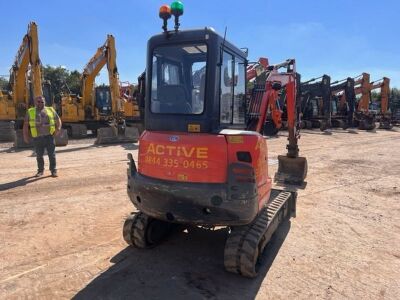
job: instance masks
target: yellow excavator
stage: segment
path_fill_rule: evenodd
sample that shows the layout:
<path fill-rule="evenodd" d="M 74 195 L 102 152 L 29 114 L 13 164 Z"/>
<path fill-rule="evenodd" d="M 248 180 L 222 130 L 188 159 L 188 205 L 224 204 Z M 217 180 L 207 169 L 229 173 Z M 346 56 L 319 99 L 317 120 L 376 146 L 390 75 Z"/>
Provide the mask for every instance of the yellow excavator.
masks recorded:
<path fill-rule="evenodd" d="M 135 113 L 134 103 L 126 101 L 120 96 L 119 80 L 116 62 L 116 55 L 115 40 L 112 35 L 108 35 L 106 41 L 97 51 L 84 68 L 81 79 L 81 95 L 68 94 L 62 97 L 61 102 L 61 118 L 63 122 L 63 126 L 72 137 L 83 137 L 87 136 L 87 129 L 97 134 L 96 144 L 122 142 L 136 142 L 140 136 L 137 128 L 127 126 L 125 120 L 127 116 L 126 112 Z M 95 78 L 106 64 L 107 66 L 109 81 L 109 86 L 99 86 L 95 88 Z"/>
<path fill-rule="evenodd" d="M 5 140 L 14 140 L 14 147 L 19 148 L 32 146 L 31 144 L 27 144 L 23 141 L 22 134 L 22 128 L 27 109 L 33 105 L 33 100 L 36 96 L 43 95 L 43 87 L 48 91 L 49 86 L 47 82 L 42 86 L 41 62 L 39 57 L 38 36 L 38 32 L 36 23 L 32 22 L 28 26 L 28 32 L 24 37 L 18 51 L 13 65 L 10 71 L 9 85 L 10 90 L 0 92 L 0 139 Z M 61 131 L 59 136 L 56 137 L 56 146 L 67 146 L 68 140 L 66 132 Z M 53 103 L 52 97 L 46 97 L 46 105 L 50 107 Z"/>

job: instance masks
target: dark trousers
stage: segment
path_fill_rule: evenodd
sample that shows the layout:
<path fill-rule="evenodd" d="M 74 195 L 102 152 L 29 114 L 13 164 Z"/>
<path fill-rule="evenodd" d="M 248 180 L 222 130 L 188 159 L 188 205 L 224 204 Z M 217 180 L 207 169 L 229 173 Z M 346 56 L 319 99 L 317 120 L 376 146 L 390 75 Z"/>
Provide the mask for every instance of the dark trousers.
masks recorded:
<path fill-rule="evenodd" d="M 44 136 L 40 136 L 33 139 L 33 143 L 35 148 L 38 168 L 38 171 L 44 172 L 44 161 L 43 157 L 44 153 L 44 149 L 46 149 L 48 154 L 50 166 L 49 169 L 52 171 L 56 170 L 56 165 L 55 144 L 54 137 L 52 135 L 48 135 Z"/>

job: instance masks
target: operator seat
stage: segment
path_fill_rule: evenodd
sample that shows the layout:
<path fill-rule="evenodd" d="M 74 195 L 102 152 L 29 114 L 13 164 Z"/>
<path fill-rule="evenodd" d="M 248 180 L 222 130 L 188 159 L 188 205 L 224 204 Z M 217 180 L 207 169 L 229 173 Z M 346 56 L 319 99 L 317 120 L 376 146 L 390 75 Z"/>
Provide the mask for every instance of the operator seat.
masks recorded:
<path fill-rule="evenodd" d="M 165 85 L 160 87 L 158 92 L 160 97 L 158 97 L 160 104 L 160 112 L 167 113 L 173 113 L 188 114 L 192 113 L 191 105 L 187 101 L 187 94 L 183 85 Z"/>

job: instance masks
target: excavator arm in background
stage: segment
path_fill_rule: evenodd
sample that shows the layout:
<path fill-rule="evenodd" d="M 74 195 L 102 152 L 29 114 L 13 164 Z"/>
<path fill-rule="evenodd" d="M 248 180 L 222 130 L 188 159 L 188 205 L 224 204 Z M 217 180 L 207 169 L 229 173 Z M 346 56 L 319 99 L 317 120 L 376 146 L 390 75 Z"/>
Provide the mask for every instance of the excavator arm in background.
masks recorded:
<path fill-rule="evenodd" d="M 270 103 L 275 103 L 279 97 L 279 91 L 284 87 L 286 91 L 286 103 L 288 136 L 287 155 L 278 155 L 278 160 L 279 164 L 277 173 L 275 175 L 275 180 L 280 182 L 293 183 L 303 182 L 307 174 L 307 159 L 299 156 L 298 140 L 300 136 L 299 131 L 299 122 L 300 114 L 298 97 L 299 79 L 299 75 L 296 71 L 294 59 L 289 59 L 284 62 L 276 65 L 267 66 L 263 72 L 259 73 L 255 79 L 255 83 L 250 100 L 248 112 L 247 130 L 261 132 L 267 117 L 267 110 Z M 285 71 L 278 71 L 285 67 Z"/>
<path fill-rule="evenodd" d="M 355 93 L 354 88 L 355 82 L 353 78 L 349 77 L 348 78 L 341 80 L 336 81 L 331 83 L 331 91 L 333 99 L 340 99 L 336 103 L 337 111 L 337 115 L 339 118 L 342 117 L 346 119 L 346 123 L 341 127 L 344 129 L 348 127 L 353 127 L 353 122 L 355 107 Z M 335 122 L 333 118 L 332 122 Z"/>
<path fill-rule="evenodd" d="M 28 86 L 28 72 L 30 69 L 30 80 L 33 86 L 33 98 L 42 94 L 41 62 L 39 58 L 38 37 L 37 24 L 31 21 L 28 26 L 28 32 L 24 36 L 15 58 L 14 62 L 10 71 L 9 85 L 11 89 L 8 93 L 5 93 L 0 101 L 0 121 L 16 121 L 18 124 L 17 128 L 21 126 L 27 110 L 30 106 L 29 99 L 30 94 Z"/>
<path fill-rule="evenodd" d="M 304 121 L 303 126 L 308 127 L 319 127 L 321 131 L 323 131 L 331 127 L 332 125 L 331 119 L 332 111 L 331 103 L 330 76 L 324 74 L 323 76 L 317 78 L 313 78 L 307 81 L 301 83 L 300 89 L 301 91 L 301 106 L 303 118 Z"/>
<path fill-rule="evenodd" d="M 270 91 L 264 94 L 265 99 L 259 99 L 252 103 L 253 107 L 249 107 L 250 112 L 249 117 L 248 124 L 253 123 L 253 129 L 258 132 L 265 135 L 275 135 L 283 127 L 283 111 L 281 104 L 285 105 L 286 99 L 286 85 L 288 82 L 288 76 L 278 71 L 279 66 L 269 66 L 268 59 L 266 58 L 260 58 L 258 62 L 254 63 L 249 63 L 247 67 L 247 77 L 249 82 L 248 87 L 248 92 L 259 98 L 262 91 L 266 89 Z M 260 115 L 260 117 L 257 112 L 259 108 L 256 106 L 259 102 L 262 105 Z M 265 120 L 263 125 L 259 120 Z M 281 101 L 280 96 L 285 96 Z M 292 73 L 290 69 L 287 74 Z M 264 85 L 268 82 L 267 86 Z"/>
<path fill-rule="evenodd" d="M 390 79 L 386 77 L 383 77 L 382 79 L 371 82 L 371 86 L 370 88 L 371 92 L 372 90 L 380 88 L 380 96 L 381 100 L 380 105 L 380 110 L 378 115 L 379 121 L 379 128 L 382 129 L 390 129 L 393 127 L 392 122 L 392 114 L 388 111 L 389 107 L 390 91 Z"/>
<path fill-rule="evenodd" d="M 361 97 L 358 103 L 357 107 L 357 111 L 360 112 L 368 114 L 369 110 L 369 106 L 371 101 L 370 90 L 371 92 L 370 75 L 371 74 L 363 72 L 358 78 L 355 82 L 356 87 L 355 88 L 355 93 L 356 95 L 361 94 Z"/>
<path fill-rule="evenodd" d="M 86 65 L 83 71 L 81 81 L 81 97 L 74 97 L 68 96 L 63 98 L 62 103 L 62 118 L 67 128 L 72 136 L 81 137 L 86 136 L 88 127 L 97 133 L 97 144 L 121 142 L 134 142 L 138 140 L 139 136 L 137 128 L 126 126 L 124 106 L 126 102 L 120 94 L 119 78 L 116 60 L 116 55 L 115 38 L 111 35 L 107 35 L 106 41 L 102 46 L 98 48 L 95 54 Z M 99 87 L 95 88 L 95 78 L 106 64 L 107 68 L 109 83 L 109 87 Z M 102 103 L 109 98 L 111 101 L 111 108 L 109 111 L 106 103 Z"/>
<path fill-rule="evenodd" d="M 375 114 L 369 110 L 369 106 L 371 102 L 371 91 L 370 74 L 363 72 L 360 76 L 354 78 L 355 82 L 355 94 L 357 95 L 361 94 L 360 98 L 357 105 L 357 109 L 355 115 L 355 123 L 359 123 L 358 124 L 359 129 L 366 130 L 372 130 L 376 127 L 375 122 Z"/>

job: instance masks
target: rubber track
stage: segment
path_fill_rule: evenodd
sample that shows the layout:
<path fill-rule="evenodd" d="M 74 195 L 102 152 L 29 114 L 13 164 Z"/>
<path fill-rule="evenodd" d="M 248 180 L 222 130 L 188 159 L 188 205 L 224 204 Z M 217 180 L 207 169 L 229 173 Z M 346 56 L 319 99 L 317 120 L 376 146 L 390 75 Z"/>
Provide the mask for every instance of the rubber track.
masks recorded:
<path fill-rule="evenodd" d="M 244 226 L 232 227 L 232 230 L 226 242 L 224 254 L 224 261 L 225 269 L 229 272 L 236 273 L 248 277 L 255 277 L 257 274 L 257 270 L 256 266 L 259 252 L 261 254 L 271 237 L 273 232 L 266 232 L 275 218 L 280 218 L 279 223 L 283 218 L 283 208 L 285 204 L 289 206 L 289 201 L 291 197 L 291 192 L 281 192 L 257 217 L 252 223 Z"/>
<path fill-rule="evenodd" d="M 130 215 L 126 220 L 123 227 L 123 236 L 126 242 L 130 245 L 134 246 L 138 248 L 148 248 L 149 246 L 146 240 L 145 231 L 149 221 L 150 217 L 139 211 L 138 213 Z"/>

